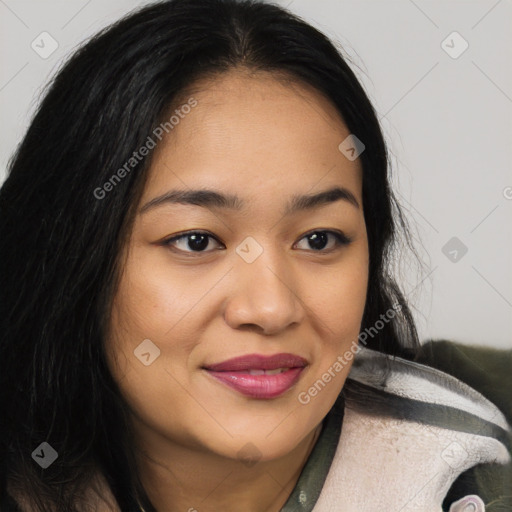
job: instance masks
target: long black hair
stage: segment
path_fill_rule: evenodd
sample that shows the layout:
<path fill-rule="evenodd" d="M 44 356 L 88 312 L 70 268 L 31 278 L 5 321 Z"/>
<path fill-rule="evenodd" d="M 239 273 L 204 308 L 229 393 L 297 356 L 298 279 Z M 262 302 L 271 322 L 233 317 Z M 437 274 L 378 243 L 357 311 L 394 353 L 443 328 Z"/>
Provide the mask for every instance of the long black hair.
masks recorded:
<path fill-rule="evenodd" d="M 126 405 L 107 367 L 104 346 L 112 300 L 118 281 L 122 253 L 145 182 L 152 152 L 126 167 L 136 150 L 146 144 L 149 137 L 200 78 L 213 77 L 237 67 L 280 73 L 313 86 L 330 100 L 349 128 L 367 147 L 359 157 L 363 168 L 363 204 L 369 244 L 369 284 L 361 331 L 375 326 L 383 314 L 393 309 L 395 316 L 364 342 L 367 346 L 393 354 L 403 354 L 419 346 L 415 325 L 407 302 L 390 274 L 388 267 L 397 235 L 408 229 L 389 184 L 388 153 L 375 112 L 356 76 L 338 50 L 323 34 L 281 7 L 255 0 L 170 0 L 147 5 L 110 26 L 79 48 L 56 74 L 9 166 L 8 175 L 0 193 L 0 493 L 5 494 L 7 479 L 22 487 L 33 504 L 33 510 L 67 512 L 76 509 L 76 497 L 90 482 L 95 469 L 101 469 L 122 511 L 137 510 L 137 499 L 148 512 L 154 510 L 138 478 Z M 57 458 L 46 470 L 34 461 L 47 442 L 57 453 Z M 112 182 L 114 173 L 123 178 Z"/>

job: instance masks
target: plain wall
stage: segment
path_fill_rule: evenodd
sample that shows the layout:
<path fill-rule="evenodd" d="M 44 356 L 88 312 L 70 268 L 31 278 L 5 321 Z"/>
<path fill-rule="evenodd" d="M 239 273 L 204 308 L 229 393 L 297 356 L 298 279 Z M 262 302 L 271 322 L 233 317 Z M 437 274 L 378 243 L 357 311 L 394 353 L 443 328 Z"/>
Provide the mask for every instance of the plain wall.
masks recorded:
<path fill-rule="evenodd" d="M 512 348 L 512 115 L 512 2 L 505 0 L 479 1 L 415 0 L 288 0 L 277 2 L 298 14 L 337 41 L 353 62 L 352 67 L 365 86 L 381 121 L 390 150 L 395 191 L 412 227 L 416 245 L 425 262 L 423 270 L 413 266 L 414 260 L 399 254 L 400 281 L 406 294 L 413 303 L 421 339 L 443 338 L 466 343 Z M 149 2 L 130 0 L 46 0 L 6 0 L 0 3 L 0 105 L 2 120 L 0 127 L 0 183 L 4 178 L 8 160 L 26 129 L 44 85 L 74 48 L 88 37 L 132 9 Z M 59 46 L 48 58 L 42 58 L 30 45 L 38 45 L 39 52 L 49 51 L 51 42 L 42 32 L 48 32 Z"/>

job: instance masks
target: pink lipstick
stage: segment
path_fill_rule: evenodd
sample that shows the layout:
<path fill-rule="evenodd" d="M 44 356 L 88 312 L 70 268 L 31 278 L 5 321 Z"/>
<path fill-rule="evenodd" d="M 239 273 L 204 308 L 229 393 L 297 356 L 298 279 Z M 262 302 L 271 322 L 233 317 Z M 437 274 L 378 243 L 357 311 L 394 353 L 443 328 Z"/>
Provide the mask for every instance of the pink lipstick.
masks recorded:
<path fill-rule="evenodd" d="M 244 395 L 254 398 L 265 399 L 275 398 L 289 389 L 296 383 L 307 364 L 307 360 L 297 355 L 286 353 L 281 353 L 270 356 L 255 354 L 245 355 L 215 364 L 205 366 L 204 369 L 213 377 Z"/>

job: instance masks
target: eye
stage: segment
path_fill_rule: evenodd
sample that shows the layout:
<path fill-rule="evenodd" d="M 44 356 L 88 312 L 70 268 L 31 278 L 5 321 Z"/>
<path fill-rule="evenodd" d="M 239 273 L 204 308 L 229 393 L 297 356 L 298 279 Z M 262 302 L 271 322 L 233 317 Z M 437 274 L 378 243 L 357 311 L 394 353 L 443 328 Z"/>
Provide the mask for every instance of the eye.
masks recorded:
<path fill-rule="evenodd" d="M 172 248 L 176 247 L 178 251 L 185 252 L 194 252 L 198 253 L 205 252 L 213 252 L 204 250 L 209 244 L 209 239 L 217 240 L 213 236 L 205 232 L 197 231 L 190 231 L 163 241 L 163 246 L 168 246 Z"/>
<path fill-rule="evenodd" d="M 209 245 L 210 238 L 220 244 L 215 237 L 206 232 L 196 231 L 191 231 L 170 238 L 162 242 L 163 245 L 179 252 L 192 253 L 202 253 L 213 252 L 205 250 Z M 305 240 L 312 246 L 304 248 L 306 250 L 312 250 L 316 252 L 330 252 L 342 246 L 345 246 L 351 243 L 351 239 L 347 237 L 341 232 L 329 230 L 316 230 L 305 235 L 301 240 Z M 325 250 L 329 242 L 330 236 L 333 243 Z"/>
<path fill-rule="evenodd" d="M 352 241 L 348 237 L 341 232 L 326 230 L 322 231 L 316 230 L 305 235 L 301 240 L 306 240 L 312 246 L 312 250 L 318 252 L 330 252 L 341 246 L 349 245 Z M 328 249 L 324 250 L 329 240 L 330 235 L 334 241 Z"/>

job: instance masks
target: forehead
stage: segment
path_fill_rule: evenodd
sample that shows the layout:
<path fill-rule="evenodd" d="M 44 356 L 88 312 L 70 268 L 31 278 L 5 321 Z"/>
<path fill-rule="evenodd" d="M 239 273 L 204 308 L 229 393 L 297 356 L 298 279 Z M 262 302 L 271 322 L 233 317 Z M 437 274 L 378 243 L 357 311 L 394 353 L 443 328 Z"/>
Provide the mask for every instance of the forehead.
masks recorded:
<path fill-rule="evenodd" d="M 291 187 L 297 191 L 305 192 L 318 186 L 341 185 L 350 188 L 356 197 L 360 194 L 362 172 L 359 160 L 351 161 L 337 148 L 350 134 L 341 116 L 333 104 L 320 93 L 308 85 L 266 72 L 250 73 L 246 71 L 234 71 L 194 84 L 169 111 L 169 117 L 192 97 L 197 103 L 195 107 L 182 112 L 179 121 L 157 145 L 152 164 L 145 198 L 172 186 L 196 188 L 198 183 L 208 188 L 218 187 L 240 191 L 269 193 L 269 189 L 278 192 Z"/>

